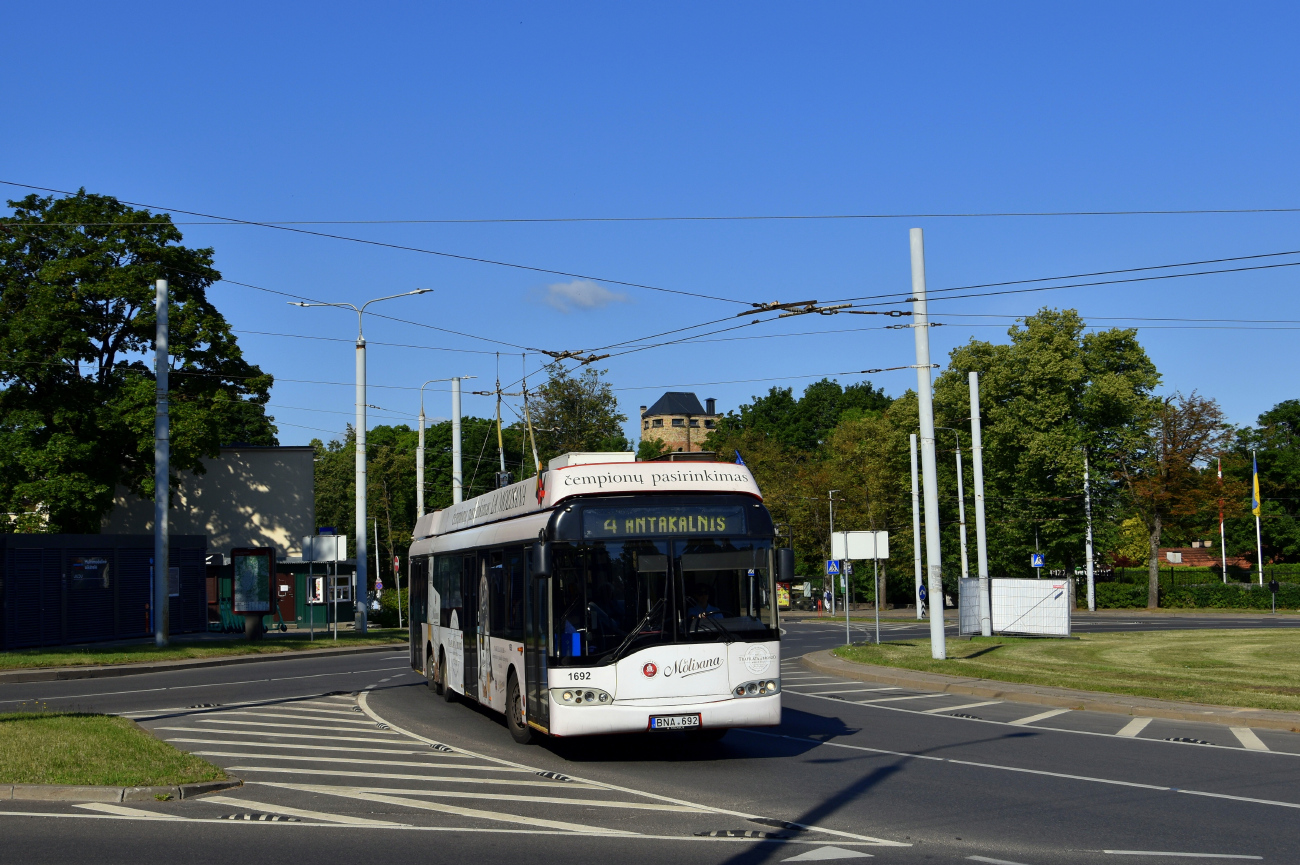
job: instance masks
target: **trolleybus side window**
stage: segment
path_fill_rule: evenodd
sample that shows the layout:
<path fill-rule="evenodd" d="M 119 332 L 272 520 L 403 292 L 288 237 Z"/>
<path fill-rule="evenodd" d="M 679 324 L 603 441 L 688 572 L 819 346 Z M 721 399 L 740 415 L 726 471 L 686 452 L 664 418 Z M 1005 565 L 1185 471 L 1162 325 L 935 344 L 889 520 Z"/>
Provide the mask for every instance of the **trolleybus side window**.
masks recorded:
<path fill-rule="evenodd" d="M 525 557 L 523 548 L 512 548 L 505 551 L 505 568 L 507 585 L 506 598 L 507 607 L 505 637 L 511 641 L 520 642 L 524 640 L 525 594 L 526 581 L 525 576 Z"/>
<path fill-rule="evenodd" d="M 505 571 L 504 554 L 501 550 L 491 551 L 489 561 L 490 627 L 488 632 L 493 636 L 506 636 L 507 593 L 508 585 Z"/>

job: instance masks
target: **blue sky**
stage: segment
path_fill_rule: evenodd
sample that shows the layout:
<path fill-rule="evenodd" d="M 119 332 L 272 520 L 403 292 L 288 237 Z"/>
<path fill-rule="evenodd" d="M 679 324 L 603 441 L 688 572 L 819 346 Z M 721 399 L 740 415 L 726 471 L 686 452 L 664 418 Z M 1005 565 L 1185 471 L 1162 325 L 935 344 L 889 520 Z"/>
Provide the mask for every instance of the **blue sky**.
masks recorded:
<path fill-rule="evenodd" d="M 881 214 L 1296 207 L 1297 196 L 1297 8 L 1286 4 L 537 4 L 143 3 L 20 4 L 7 9 L 0 65 L 6 79 L 2 179 L 250 220 L 327 221 L 642 216 Z M 383 313 L 524 347 L 587 349 L 736 315 L 742 305 L 616 285 L 617 280 L 745 301 L 835 299 L 907 290 L 909 227 L 925 228 L 930 289 L 1300 249 L 1298 214 L 597 223 L 361 224 L 305 227 L 361 238 L 598 277 L 589 281 L 248 226 L 184 226 L 188 244 L 215 246 L 218 267 L 228 279 L 328 301 L 360 300 L 425 286 L 435 293 L 382 304 Z M 693 390 L 729 409 L 776 384 L 802 387 L 822 373 L 912 364 L 912 332 L 880 329 L 876 316 L 801 317 L 754 326 L 743 335 L 812 334 L 665 346 L 603 361 L 628 416 L 669 389 Z M 951 319 L 932 331 L 935 360 L 970 338 L 1003 340 L 1009 319 L 1047 305 L 1074 307 L 1099 325 L 1108 317 L 1300 320 L 1295 267 L 935 303 L 931 311 L 1006 317 Z M 280 296 L 222 283 L 211 294 L 236 329 L 248 356 L 278 377 L 271 404 L 286 445 L 339 433 L 352 415 L 351 387 L 353 373 L 350 313 L 288 307 Z M 1297 397 L 1295 330 L 1213 329 L 1146 325 L 1139 336 L 1164 375 L 1165 389 L 1198 390 L 1219 400 L 1234 423 L 1248 423 L 1278 401 Z M 502 380 L 516 380 L 520 349 L 375 318 L 367 326 L 374 423 L 413 422 L 421 381 L 468 373 L 490 388 L 495 357 L 441 350 L 503 351 Z M 907 370 L 870 377 L 894 395 L 916 383 Z M 429 414 L 448 412 L 446 393 L 429 391 Z M 468 396 L 465 411 L 487 417 L 491 400 Z"/>

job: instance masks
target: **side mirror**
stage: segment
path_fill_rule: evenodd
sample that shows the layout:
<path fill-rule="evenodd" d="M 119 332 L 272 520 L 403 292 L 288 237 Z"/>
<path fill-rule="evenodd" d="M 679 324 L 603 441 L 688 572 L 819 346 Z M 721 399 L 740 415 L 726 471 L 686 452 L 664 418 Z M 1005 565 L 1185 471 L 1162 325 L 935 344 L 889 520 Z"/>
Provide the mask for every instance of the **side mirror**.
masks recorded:
<path fill-rule="evenodd" d="M 552 572 L 552 550 L 549 543 L 540 537 L 533 545 L 533 564 L 532 573 L 534 578 L 545 578 L 550 576 Z"/>
<path fill-rule="evenodd" d="M 776 581 L 781 582 L 790 582 L 794 579 L 795 571 L 795 557 L 793 548 L 781 548 L 776 551 Z"/>

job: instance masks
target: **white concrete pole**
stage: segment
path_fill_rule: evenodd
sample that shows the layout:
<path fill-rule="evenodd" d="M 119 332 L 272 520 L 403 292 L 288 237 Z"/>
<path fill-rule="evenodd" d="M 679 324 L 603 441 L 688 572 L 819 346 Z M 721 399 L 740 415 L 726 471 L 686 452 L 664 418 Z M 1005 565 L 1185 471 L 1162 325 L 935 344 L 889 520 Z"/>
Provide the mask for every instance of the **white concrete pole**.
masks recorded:
<path fill-rule="evenodd" d="M 1089 468 L 1087 453 L 1085 448 L 1084 461 L 1084 480 L 1086 524 L 1086 568 L 1087 590 L 1087 604 L 1089 611 L 1095 611 L 1095 580 L 1092 519 L 1090 497 Z"/>
<path fill-rule="evenodd" d="M 422 403 L 422 392 L 421 395 L 421 404 L 418 422 L 418 442 L 416 452 L 416 480 L 417 518 L 424 516 L 425 512 L 424 498 L 425 494 L 425 434 L 426 418 Z"/>
<path fill-rule="evenodd" d="M 828 494 L 829 520 L 830 534 L 830 554 L 833 559 L 834 556 L 834 527 L 833 504 L 833 495 L 838 490 L 831 490 Z M 828 574 L 826 579 L 830 582 L 831 616 L 835 614 L 835 581 L 834 576 Z"/>
<path fill-rule="evenodd" d="M 1264 583 L 1263 579 L 1264 571 L 1262 552 L 1262 539 L 1260 523 L 1260 514 L 1262 510 L 1262 500 L 1258 491 L 1258 472 L 1256 451 L 1252 449 L 1252 465 L 1253 469 L 1252 484 L 1252 494 L 1256 527 L 1258 567 L 1258 582 L 1261 587 Z"/>
<path fill-rule="evenodd" d="M 1220 544 L 1222 567 L 1222 580 L 1226 585 L 1226 541 L 1224 525 L 1224 513 L 1222 491 L 1223 486 L 1222 475 L 1221 458 L 1217 458 L 1217 470 L 1219 490 L 1220 491 L 1219 506 L 1221 545 Z"/>
<path fill-rule="evenodd" d="M 156 282 L 156 300 L 155 370 L 156 382 L 155 448 L 154 480 L 155 484 L 154 575 L 153 607 L 155 644 L 161 648 L 169 643 L 169 463 L 170 453 L 169 430 L 169 332 L 168 327 L 169 293 L 167 280 L 159 278 Z"/>
<path fill-rule="evenodd" d="M 353 582 L 354 626 L 358 633 L 366 633 L 367 616 L 364 600 L 367 582 L 367 480 L 366 447 L 366 347 L 360 328 L 361 316 L 358 312 L 359 331 L 356 346 L 356 395 L 355 516 L 356 537 L 355 550 L 355 570 Z"/>
<path fill-rule="evenodd" d="M 946 659 L 946 642 L 944 628 L 944 604 L 938 506 L 937 475 L 929 345 L 923 236 L 922 228 L 912 228 L 910 234 L 913 317 L 917 371 L 921 461 L 925 522 L 927 580 L 930 608 L 931 651 L 934 659 Z"/>
<path fill-rule="evenodd" d="M 963 469 L 960 448 L 960 442 L 958 437 L 956 453 L 957 487 L 959 511 L 959 530 L 961 550 L 961 575 L 963 579 L 969 579 L 969 570 L 967 546 L 967 536 L 964 500 L 964 488 Z"/>
<path fill-rule="evenodd" d="M 452 489 L 453 503 L 460 503 L 463 499 L 462 455 L 461 432 L 461 379 L 457 377 L 452 379 Z"/>
<path fill-rule="evenodd" d="M 913 522 L 915 587 L 914 592 L 918 621 L 922 618 L 922 605 L 920 594 L 923 577 L 922 567 L 920 497 L 918 475 L 918 450 L 916 433 L 909 435 L 911 472 L 912 516 Z"/>
<path fill-rule="evenodd" d="M 978 373 L 971 371 L 968 376 L 970 395 L 973 476 L 977 546 L 977 569 L 979 581 L 979 611 L 982 636 L 992 636 L 985 513 L 983 467 L 982 462 L 982 434 L 980 412 Z"/>

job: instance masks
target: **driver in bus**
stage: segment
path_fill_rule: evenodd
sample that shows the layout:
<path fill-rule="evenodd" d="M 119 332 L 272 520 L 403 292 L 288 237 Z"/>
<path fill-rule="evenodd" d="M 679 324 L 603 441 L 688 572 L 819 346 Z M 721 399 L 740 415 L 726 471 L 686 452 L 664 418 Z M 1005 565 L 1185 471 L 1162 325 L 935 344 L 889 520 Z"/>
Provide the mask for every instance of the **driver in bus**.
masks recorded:
<path fill-rule="evenodd" d="M 701 584 L 696 584 L 689 594 L 695 603 L 687 608 L 687 614 L 688 618 L 724 618 L 723 611 L 709 603 L 710 597 L 708 587 Z"/>

